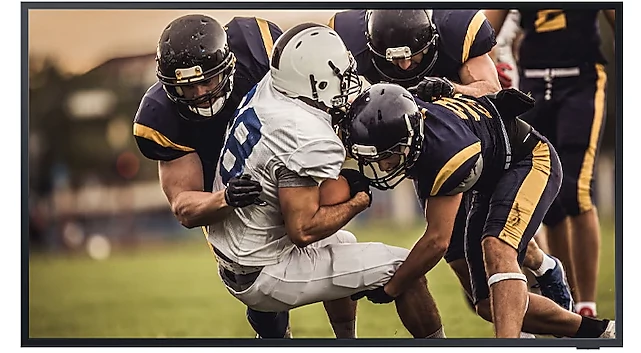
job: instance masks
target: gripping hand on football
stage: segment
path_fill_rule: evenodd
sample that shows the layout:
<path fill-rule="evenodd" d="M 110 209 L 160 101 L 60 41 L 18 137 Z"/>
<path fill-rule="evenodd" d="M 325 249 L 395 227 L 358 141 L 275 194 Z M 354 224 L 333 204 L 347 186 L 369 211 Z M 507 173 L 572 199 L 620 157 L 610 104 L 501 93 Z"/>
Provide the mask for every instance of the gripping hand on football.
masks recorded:
<path fill-rule="evenodd" d="M 419 98 L 425 102 L 430 102 L 445 97 L 451 97 L 454 95 L 455 87 L 453 83 L 446 78 L 434 77 L 424 77 L 418 84 L 417 86 L 411 88 L 409 92 L 415 93 Z"/>
<path fill-rule="evenodd" d="M 229 206 L 238 208 L 247 206 L 253 204 L 261 204 L 263 201 L 259 199 L 262 191 L 262 187 L 259 182 L 252 180 L 250 175 L 245 174 L 239 177 L 235 177 L 230 179 L 224 194 L 225 201 Z"/>
<path fill-rule="evenodd" d="M 371 206 L 372 199 L 372 195 L 370 187 L 370 180 L 366 177 L 358 170 L 352 169 L 346 168 L 348 169 L 342 169 L 340 173 L 347 181 L 349 185 L 350 189 L 350 197 L 352 198 L 359 192 L 364 192 L 368 195 L 369 199 L 369 203 L 368 207 Z"/>

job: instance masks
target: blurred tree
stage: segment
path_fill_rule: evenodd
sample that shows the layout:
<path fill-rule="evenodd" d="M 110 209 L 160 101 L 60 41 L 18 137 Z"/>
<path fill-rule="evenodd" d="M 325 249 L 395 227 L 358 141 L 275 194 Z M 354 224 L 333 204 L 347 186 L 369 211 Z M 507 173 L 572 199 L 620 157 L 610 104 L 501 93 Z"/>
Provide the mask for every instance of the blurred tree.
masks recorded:
<path fill-rule="evenodd" d="M 54 164 L 64 161 L 68 145 L 70 124 L 60 103 L 65 97 L 68 87 L 68 78 L 61 74 L 54 61 L 49 58 L 40 59 L 39 65 L 29 65 L 29 78 L 28 129 L 29 135 L 37 138 L 38 143 L 37 154 L 30 150 L 29 157 L 29 183 L 31 190 L 41 195 L 47 195 L 52 189 L 52 168 Z M 37 62 L 37 58 L 32 59 Z"/>

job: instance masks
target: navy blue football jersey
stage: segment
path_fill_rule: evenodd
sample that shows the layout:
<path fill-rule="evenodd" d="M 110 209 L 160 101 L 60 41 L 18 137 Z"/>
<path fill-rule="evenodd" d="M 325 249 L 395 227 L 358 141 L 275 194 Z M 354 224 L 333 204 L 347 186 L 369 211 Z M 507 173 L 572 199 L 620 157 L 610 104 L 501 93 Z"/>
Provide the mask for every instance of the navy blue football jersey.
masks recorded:
<path fill-rule="evenodd" d="M 524 68 L 550 68 L 579 66 L 583 64 L 607 63 L 600 49 L 601 41 L 598 22 L 598 10 L 527 9 L 529 10 L 518 10 L 521 14 L 521 26 L 524 32 L 524 36 L 520 48 L 520 65 Z"/>
<path fill-rule="evenodd" d="M 439 35 L 438 48 L 438 57 L 430 76 L 446 77 L 455 82 L 460 82 L 459 71 L 462 66 L 468 59 L 488 53 L 496 43 L 494 31 L 482 12 L 475 10 L 445 10 L 435 9 L 432 13 L 432 20 Z M 372 84 L 385 81 L 372 64 L 372 54 L 367 47 L 366 30 L 366 10 L 348 10 L 334 14 L 328 23 L 340 36 L 357 61 L 358 73 L 365 78 Z"/>
<path fill-rule="evenodd" d="M 196 114 L 184 109 L 178 110 L 178 105 L 170 100 L 163 88 L 161 83 L 157 82 L 148 89 L 142 99 L 134 119 L 133 133 L 138 146 L 142 154 L 151 160 L 166 161 L 173 160 L 193 152 L 197 152 L 202 162 L 205 190 L 211 191 L 217 164 L 227 126 L 242 99 L 269 71 L 269 62 L 273 44 L 283 32 L 278 26 L 268 21 L 252 17 L 236 17 L 224 26 L 227 33 L 229 46 L 236 57 L 236 68 L 232 93 L 221 111 L 210 119 L 202 121 L 193 121 L 184 118 L 181 114 Z"/>
<path fill-rule="evenodd" d="M 424 139 L 423 148 L 417 162 L 410 172 L 410 178 L 414 180 L 418 196 L 422 199 L 432 196 L 452 195 L 470 189 L 465 185 L 471 180 L 476 180 L 470 190 L 478 190 L 491 183 L 492 178 L 505 170 L 507 143 L 508 138 L 500 116 L 493 106 L 483 97 L 477 99 L 469 96 L 457 95 L 452 98 L 444 98 L 431 103 L 425 103 L 416 99 L 424 118 Z"/>

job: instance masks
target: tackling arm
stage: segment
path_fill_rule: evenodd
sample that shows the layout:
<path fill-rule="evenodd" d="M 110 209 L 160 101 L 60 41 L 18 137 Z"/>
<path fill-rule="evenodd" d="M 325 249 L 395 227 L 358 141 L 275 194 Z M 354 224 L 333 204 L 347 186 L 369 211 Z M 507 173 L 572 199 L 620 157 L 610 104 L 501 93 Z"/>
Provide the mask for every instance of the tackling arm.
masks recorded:
<path fill-rule="evenodd" d="M 171 161 L 159 161 L 159 175 L 161 186 L 171 206 L 172 212 L 184 227 L 191 228 L 212 224 L 228 213 L 232 209 L 226 203 L 223 190 L 212 193 L 204 191 L 202 165 L 197 153 L 190 153 Z"/>
<path fill-rule="evenodd" d="M 488 53 L 469 59 L 464 63 L 459 71 L 459 76 L 461 80 L 461 84 L 454 83 L 454 92 L 478 97 L 488 94 L 495 93 L 501 90 L 501 85 L 494 62 Z"/>
<path fill-rule="evenodd" d="M 492 27 L 493 25 L 487 18 L 483 11 L 477 11 L 469 22 L 462 47 L 461 67 L 458 71 L 460 80 L 460 84 L 454 84 L 454 92 L 477 97 L 487 94 L 498 92 L 501 88 L 499 78 L 493 61 L 489 54 L 491 50 L 496 44 L 496 30 Z"/>
<path fill-rule="evenodd" d="M 430 271 L 441 259 L 444 255 L 449 245 L 457 212 L 462 198 L 462 193 L 451 196 L 445 196 L 433 197 L 426 201 L 426 205 L 425 216 L 428 224 L 424 234 L 414 245 L 405 261 L 398 269 L 390 281 L 385 285 L 384 289 L 386 293 L 393 297 L 400 296 L 408 284 Z"/>

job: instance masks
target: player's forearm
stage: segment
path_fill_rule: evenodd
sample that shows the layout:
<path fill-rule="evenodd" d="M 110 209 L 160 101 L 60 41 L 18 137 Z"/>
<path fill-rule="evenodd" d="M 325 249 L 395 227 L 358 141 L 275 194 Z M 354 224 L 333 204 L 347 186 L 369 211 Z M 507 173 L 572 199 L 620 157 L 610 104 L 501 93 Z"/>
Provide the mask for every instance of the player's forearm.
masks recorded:
<path fill-rule="evenodd" d="M 385 287 L 386 292 L 392 296 L 396 297 L 401 294 L 408 285 L 434 268 L 443 257 L 449 244 L 449 238 L 435 234 L 430 234 L 429 229 L 422 238 L 418 240 L 411 250 L 408 256 Z"/>
<path fill-rule="evenodd" d="M 217 222 L 229 213 L 232 208 L 228 206 L 225 200 L 223 191 L 218 191 L 213 193 L 197 191 L 185 191 L 178 194 L 174 199 L 171 206 L 172 210 L 176 217 L 183 226 L 187 228 L 191 228 L 208 225 Z"/>
<path fill-rule="evenodd" d="M 350 200 L 341 204 L 329 206 L 321 206 L 310 220 L 303 223 L 301 228 L 292 237 L 292 241 L 298 246 L 303 247 L 326 238 L 334 234 L 341 229 L 355 216 L 367 208 L 369 203 L 368 197 L 363 193 L 358 193 Z"/>
<path fill-rule="evenodd" d="M 500 83 L 493 83 L 489 81 L 481 80 L 465 85 L 454 83 L 455 88 L 454 93 L 458 93 L 472 96 L 476 97 L 480 97 L 484 95 L 489 94 L 495 93 L 501 90 Z"/>

